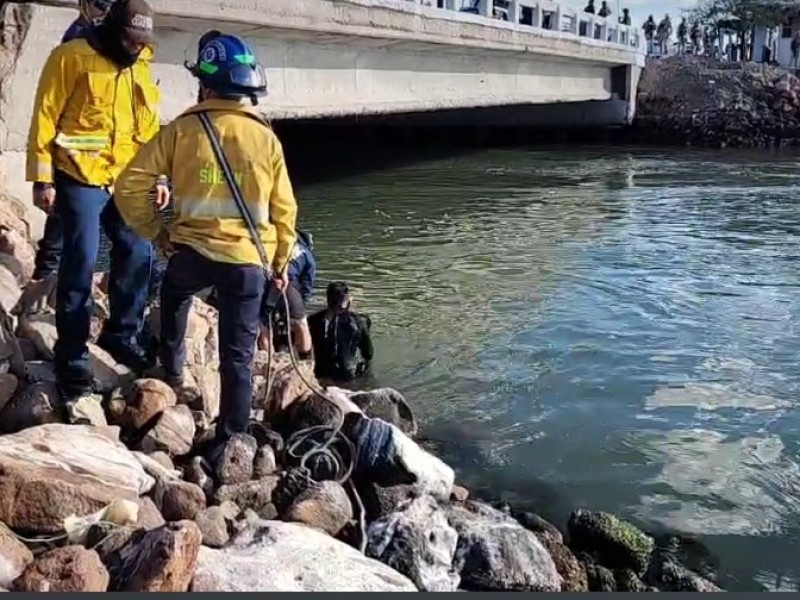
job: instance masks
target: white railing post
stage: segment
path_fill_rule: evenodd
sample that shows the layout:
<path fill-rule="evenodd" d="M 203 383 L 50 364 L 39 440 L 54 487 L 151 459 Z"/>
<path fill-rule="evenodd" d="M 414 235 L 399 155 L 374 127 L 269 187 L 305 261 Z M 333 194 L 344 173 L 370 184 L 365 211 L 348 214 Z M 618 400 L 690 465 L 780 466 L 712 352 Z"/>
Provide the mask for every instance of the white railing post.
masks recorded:
<path fill-rule="evenodd" d="M 554 17 L 555 21 L 553 28 L 554 31 L 561 32 L 563 27 L 562 22 L 562 8 L 560 4 L 556 5 L 556 9 Z"/>
<path fill-rule="evenodd" d="M 480 14 L 488 18 L 493 18 L 493 10 L 494 0 L 480 0 L 480 6 L 479 10 Z"/>
<path fill-rule="evenodd" d="M 453 11 L 457 10 L 456 4 L 456 0 L 445 0 L 445 1 L 444 5 L 445 9 Z"/>
<path fill-rule="evenodd" d="M 536 5 L 536 6 L 532 8 L 533 15 L 532 16 L 532 26 L 539 28 L 544 28 L 543 13 L 542 2 L 539 0 Z"/>
<path fill-rule="evenodd" d="M 508 15 L 509 22 L 515 25 L 519 25 L 520 21 L 521 8 L 519 0 L 509 0 Z"/>

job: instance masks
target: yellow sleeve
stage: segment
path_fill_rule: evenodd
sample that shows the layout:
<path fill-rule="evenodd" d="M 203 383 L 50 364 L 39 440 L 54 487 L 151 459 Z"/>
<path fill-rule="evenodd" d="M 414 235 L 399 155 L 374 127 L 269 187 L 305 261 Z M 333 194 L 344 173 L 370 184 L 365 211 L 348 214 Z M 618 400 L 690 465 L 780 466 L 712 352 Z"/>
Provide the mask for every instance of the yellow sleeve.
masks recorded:
<path fill-rule="evenodd" d="M 292 186 L 288 173 L 281 144 L 276 140 L 272 161 L 274 178 L 274 183 L 270 199 L 270 218 L 277 231 L 277 248 L 272 267 L 280 274 L 287 267 L 296 237 L 295 227 L 297 212 L 297 205 Z"/>
<path fill-rule="evenodd" d="M 61 45 L 52 51 L 45 64 L 38 83 L 28 140 L 26 180 L 32 182 L 53 183 L 52 153 L 54 141 L 57 134 L 57 126 L 65 106 L 77 82 L 80 72 L 75 55 L 71 48 Z"/>
<path fill-rule="evenodd" d="M 146 239 L 154 239 L 162 228 L 163 224 L 149 195 L 159 175 L 172 173 L 172 164 L 176 139 L 176 133 L 173 125 L 168 125 L 146 144 L 141 149 L 116 180 L 114 188 L 114 200 L 123 219 L 138 235 Z"/>
<path fill-rule="evenodd" d="M 146 99 L 148 103 L 148 107 L 151 118 L 147 123 L 142 124 L 142 131 L 143 139 L 149 140 L 154 138 L 160 129 L 160 90 L 153 79 L 151 68 L 148 66 L 146 70 L 148 90 L 146 93 Z"/>

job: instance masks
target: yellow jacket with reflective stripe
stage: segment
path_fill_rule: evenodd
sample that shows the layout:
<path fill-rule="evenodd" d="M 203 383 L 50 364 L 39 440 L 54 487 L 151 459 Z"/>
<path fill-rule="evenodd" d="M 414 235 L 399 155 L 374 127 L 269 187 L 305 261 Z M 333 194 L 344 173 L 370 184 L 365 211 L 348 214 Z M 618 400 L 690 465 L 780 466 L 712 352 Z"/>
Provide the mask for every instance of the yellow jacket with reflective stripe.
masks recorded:
<path fill-rule="evenodd" d="M 150 64 L 153 54 L 151 49 L 145 47 L 136 63 L 130 68 L 122 69 L 95 51 L 85 39 L 76 39 L 56 47 L 48 57 L 39 80 L 29 135 L 26 176 L 28 181 L 53 182 L 53 170 L 59 170 L 86 184 L 100 186 L 110 185 L 143 144 L 152 138 L 159 129 L 158 103 L 159 91 L 151 75 Z"/>
<path fill-rule="evenodd" d="M 168 228 L 170 242 L 189 245 L 208 258 L 219 262 L 261 265 L 257 249 L 226 182 L 197 113 L 207 111 L 247 205 L 256 223 L 271 266 L 280 273 L 287 266 L 295 240 L 296 202 L 284 159 L 282 147 L 276 135 L 254 111 L 238 102 L 227 100 L 208 100 L 189 109 L 159 132 L 140 152 L 118 178 L 115 188 L 115 200 L 123 218 L 142 237 L 154 239 L 163 226 L 147 196 L 159 174 L 167 174 L 171 179 L 177 219 Z"/>

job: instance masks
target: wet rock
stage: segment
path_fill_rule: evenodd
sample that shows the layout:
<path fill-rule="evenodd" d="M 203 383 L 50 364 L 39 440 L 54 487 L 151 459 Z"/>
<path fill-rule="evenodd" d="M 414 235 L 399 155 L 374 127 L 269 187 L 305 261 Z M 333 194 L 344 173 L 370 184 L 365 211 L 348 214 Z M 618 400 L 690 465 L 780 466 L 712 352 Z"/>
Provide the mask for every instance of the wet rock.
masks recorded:
<path fill-rule="evenodd" d="M 223 485 L 237 484 L 249 481 L 253 474 L 253 464 L 258 447 L 255 438 L 247 434 L 237 433 L 223 446 L 221 452 L 216 458 L 214 467 L 216 481 Z"/>
<path fill-rule="evenodd" d="M 562 580 L 550 555 L 536 536 L 507 515 L 488 506 L 468 501 L 465 505 L 452 505 L 448 511 L 448 522 L 457 530 L 459 537 L 454 565 L 461 574 L 463 585 L 471 589 L 506 591 L 557 591 L 561 589 Z"/>
<path fill-rule="evenodd" d="M 13 528 L 38 533 L 53 533 L 61 530 L 64 518 L 73 515 L 86 515 L 99 511 L 116 498 L 132 500 L 149 491 L 155 482 L 146 473 L 131 452 L 120 443 L 112 440 L 102 428 L 79 425 L 50 424 L 32 428 L 4 437 L 0 446 L 0 520 Z"/>
<path fill-rule="evenodd" d="M 553 525 L 535 513 L 527 512 L 514 513 L 513 516 L 523 527 L 539 535 L 540 538 L 545 537 L 551 538 L 559 543 L 563 543 L 563 537 L 560 531 Z"/>
<path fill-rule="evenodd" d="M 365 557 L 356 550 L 316 530 L 297 524 L 272 521 L 250 529 L 238 535 L 230 546 L 220 550 L 201 548 L 191 591 L 200 592 L 247 591 L 416 591 L 416 587 L 405 577 L 378 561 Z"/>
<path fill-rule="evenodd" d="M 654 540 L 629 523 L 607 513 L 579 509 L 571 515 L 568 525 L 571 546 L 574 550 L 590 552 L 596 556 L 601 564 L 612 569 L 622 569 L 629 568 L 638 574 L 643 574 L 648 565 L 654 544 Z"/>
<path fill-rule="evenodd" d="M 424 494 L 411 485 L 400 485 L 388 487 L 384 487 L 376 485 L 362 486 L 360 491 L 369 522 L 391 515 L 400 510 L 405 505 Z"/>
<path fill-rule="evenodd" d="M 131 370 L 115 361 L 107 352 L 96 345 L 89 343 L 89 357 L 90 367 L 94 375 L 97 387 L 97 391 L 103 393 L 110 392 L 127 383 L 133 381 L 134 376 Z"/>
<path fill-rule="evenodd" d="M 346 491 L 340 484 L 332 481 L 325 481 L 311 486 L 298 496 L 283 516 L 283 520 L 301 523 L 324 531 L 330 535 L 335 536 L 353 517 L 352 507 Z"/>
<path fill-rule="evenodd" d="M 191 483 L 198 485 L 205 493 L 207 497 L 214 493 L 214 482 L 210 475 L 211 467 L 204 458 L 198 456 L 193 458 L 189 464 L 184 467 L 183 475 L 185 480 Z"/>
<path fill-rule="evenodd" d="M 63 409 L 58 391 L 54 383 L 40 382 L 17 390 L 16 395 L 8 402 L 0 415 L 0 429 L 4 433 L 15 433 L 35 426 L 61 422 L 63 415 Z"/>
<path fill-rule="evenodd" d="M 14 590 L 25 592 L 105 592 L 109 584 L 109 575 L 96 552 L 79 546 L 68 546 L 49 551 L 39 557 L 25 569 L 23 573 L 14 583 Z"/>
<path fill-rule="evenodd" d="M 462 503 L 466 502 L 469 498 L 469 491 L 465 488 L 461 486 L 454 485 L 451 491 L 451 501 Z"/>
<path fill-rule="evenodd" d="M 160 511 L 151 498 L 145 496 L 139 499 L 139 512 L 137 526 L 148 530 L 157 528 L 162 526 L 166 523 Z"/>
<path fill-rule="evenodd" d="M 0 413 L 2 411 L 14 395 L 18 387 L 18 381 L 17 377 L 9 373 L 0 374 Z"/>
<path fill-rule="evenodd" d="M 31 361 L 38 361 L 40 357 L 33 343 L 28 340 L 21 338 L 17 338 L 17 341 L 22 354 L 23 358 L 26 362 Z"/>
<path fill-rule="evenodd" d="M 4 524 L 0 523 L 0 586 L 7 588 L 12 585 L 13 581 L 19 577 L 25 569 L 33 560 L 33 554 Z"/>
<path fill-rule="evenodd" d="M 349 399 L 355 404 L 368 416 L 372 418 L 379 418 L 394 425 L 407 435 L 414 438 L 418 431 L 418 424 L 408 403 L 401 393 L 391 388 L 382 388 L 374 390 L 349 393 Z"/>
<path fill-rule="evenodd" d="M 552 536 L 548 533 L 538 533 L 537 536 L 552 558 L 558 572 L 562 579 L 562 584 L 561 591 L 578 592 L 584 592 L 589 590 L 587 575 L 586 570 L 584 566 L 566 545 L 561 541 Z"/>
<path fill-rule="evenodd" d="M 215 506 L 204 510 L 198 513 L 195 518 L 196 523 L 201 532 L 203 545 L 214 548 L 218 548 L 222 547 L 229 541 L 230 537 L 228 529 L 228 521 L 226 518 L 225 511 L 220 507 Z"/>
<path fill-rule="evenodd" d="M 256 453 L 255 459 L 253 465 L 253 478 L 260 479 L 275 474 L 277 467 L 277 463 L 274 451 L 270 446 L 262 446 Z"/>
<path fill-rule="evenodd" d="M 38 356 L 47 361 L 53 361 L 55 357 L 54 352 L 55 343 L 58 337 L 55 321 L 55 315 L 44 313 L 35 315 L 23 316 L 20 318 L 17 333 L 18 337 L 25 339 L 32 343 L 36 350 Z"/>
<path fill-rule="evenodd" d="M 654 552 L 644 578 L 647 583 L 663 591 L 682 592 L 719 592 L 724 591 L 714 583 L 685 567 L 679 561 L 677 555 L 677 543 L 674 539 L 664 547 L 657 548 Z"/>
<path fill-rule="evenodd" d="M 26 362 L 25 367 L 26 373 L 31 383 L 40 382 L 45 382 L 56 383 L 56 379 L 53 362 L 35 360 Z"/>
<path fill-rule="evenodd" d="M 175 392 L 164 382 L 153 379 L 141 379 L 134 382 L 126 398 L 126 407 L 123 425 L 137 431 L 145 427 L 170 407 L 175 406 L 177 402 Z"/>
<path fill-rule="evenodd" d="M 194 419 L 191 411 L 187 406 L 179 405 L 166 408 L 158 418 L 154 426 L 147 434 L 142 442 L 142 450 L 146 453 L 161 451 L 167 452 L 171 456 L 182 456 L 190 452 L 196 430 Z"/>
<path fill-rule="evenodd" d="M 98 427 L 104 427 L 108 425 L 102 403 L 102 397 L 95 395 L 86 395 L 81 397 L 76 401 L 71 401 L 66 404 L 67 416 L 70 423 L 75 424 L 86 424 Z"/>
<path fill-rule="evenodd" d="M 421 591 L 440 592 L 457 591 L 461 578 L 452 566 L 458 542 L 458 534 L 448 523 L 446 516 L 438 504 L 432 497 L 424 496 L 411 501 L 401 510 L 369 525 L 366 555 L 377 559 L 410 578 Z"/>
<path fill-rule="evenodd" d="M 137 531 L 124 546 L 106 556 L 106 565 L 111 576 L 111 591 L 181 592 L 187 591 L 193 575 L 201 542 L 201 533 L 196 524 L 190 521 L 181 521 L 148 531 Z"/>
<path fill-rule="evenodd" d="M 581 561 L 586 571 L 588 585 L 589 591 L 596 592 L 611 592 L 616 591 L 616 580 L 612 571 L 604 567 L 593 562 L 589 556 L 581 555 Z"/>
<path fill-rule="evenodd" d="M 271 503 L 272 498 L 272 494 L 278 484 L 278 477 L 275 476 L 239 484 L 227 485 L 219 487 L 214 495 L 215 503 L 220 504 L 227 501 L 231 501 L 242 509 L 251 509 L 257 512 L 266 505 Z"/>
<path fill-rule="evenodd" d="M 206 495 L 198 485 L 183 481 L 171 481 L 163 485 L 163 491 L 160 497 L 160 509 L 163 516 L 168 522 L 186 520 L 194 520 L 198 513 L 206 508 Z"/>
<path fill-rule="evenodd" d="M 622 592 L 645 592 L 649 589 L 631 569 L 614 570 L 615 585 L 616 583 L 616 590 Z"/>

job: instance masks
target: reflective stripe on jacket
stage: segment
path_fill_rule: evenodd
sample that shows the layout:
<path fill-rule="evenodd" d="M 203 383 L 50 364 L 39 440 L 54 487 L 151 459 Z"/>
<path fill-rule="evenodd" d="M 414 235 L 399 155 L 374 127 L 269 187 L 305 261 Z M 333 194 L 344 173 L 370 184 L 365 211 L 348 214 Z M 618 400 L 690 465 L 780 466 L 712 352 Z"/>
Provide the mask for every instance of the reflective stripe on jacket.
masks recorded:
<path fill-rule="evenodd" d="M 154 52 L 146 47 L 133 67 L 121 69 L 93 49 L 85 39 L 76 39 L 56 47 L 48 57 L 39 80 L 28 142 L 26 177 L 28 181 L 53 182 L 53 170 L 60 170 L 79 181 L 94 186 L 110 185 L 143 144 L 153 137 L 159 128 L 158 106 L 159 92 L 152 78 L 149 64 Z"/>
<path fill-rule="evenodd" d="M 125 221 L 142 237 L 154 239 L 163 224 L 146 196 L 160 173 L 170 176 L 175 202 L 175 219 L 169 228 L 170 242 L 189 245 L 212 260 L 240 264 L 261 264 L 259 255 L 218 164 L 210 143 L 196 113 L 207 111 L 249 209 L 255 220 L 271 266 L 280 272 L 286 268 L 295 239 L 296 202 L 284 159 L 282 147 L 274 132 L 248 107 L 232 100 L 209 100 L 191 108 L 163 129 L 151 142 L 147 144 L 119 177 L 115 187 L 115 201 Z"/>

